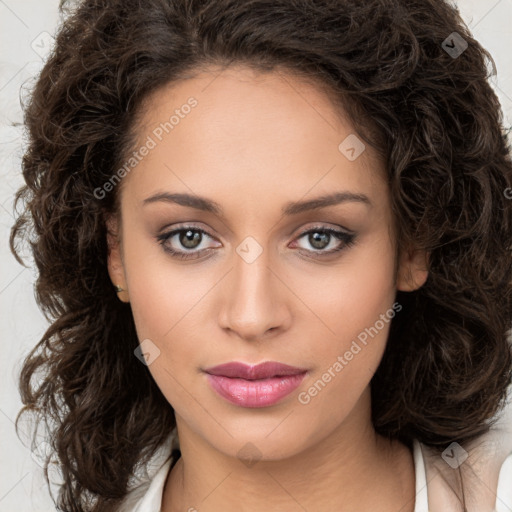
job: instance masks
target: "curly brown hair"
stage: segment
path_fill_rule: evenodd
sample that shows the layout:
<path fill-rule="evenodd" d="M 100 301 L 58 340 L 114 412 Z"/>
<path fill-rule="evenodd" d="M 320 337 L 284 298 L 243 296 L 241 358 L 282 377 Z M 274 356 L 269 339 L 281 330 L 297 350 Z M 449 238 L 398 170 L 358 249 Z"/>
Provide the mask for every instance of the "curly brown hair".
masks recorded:
<path fill-rule="evenodd" d="M 21 163 L 26 184 L 16 194 L 15 205 L 24 204 L 11 230 L 10 247 L 21 264 L 17 240 L 29 240 L 37 270 L 36 299 L 51 325 L 24 362 L 19 385 L 24 406 L 17 418 L 27 411 L 46 426 L 64 478 L 57 505 L 63 511 L 112 511 L 124 496 L 136 464 L 147 462 L 175 425 L 174 412 L 147 370 L 134 355 L 138 342 L 130 306 L 118 300 L 107 271 L 106 214 L 119 212 L 119 186 L 100 200 L 94 191 L 108 181 L 133 149 L 135 121 L 144 97 L 165 85 L 191 76 L 206 65 L 241 63 L 258 70 L 282 69 L 312 79 L 331 92 L 333 104 L 348 117 L 361 138 L 377 150 L 386 163 L 393 212 L 398 228 L 398 248 L 415 247 L 429 252 L 429 275 L 426 284 L 415 292 L 397 292 L 404 311 L 393 320 L 384 357 L 372 381 L 372 417 L 376 432 L 409 444 L 415 439 L 440 450 L 450 441 L 468 442 L 486 431 L 503 404 L 512 373 L 512 354 L 507 338 L 512 316 L 512 203 L 504 192 L 512 187 L 512 163 L 499 102 L 489 82 L 488 62 L 496 69 L 491 55 L 473 38 L 455 7 L 441 0 L 83 0 L 68 11 L 56 37 L 56 43 L 24 109 L 29 142 Z M 442 43 L 456 31 L 468 46 L 459 56 L 450 55 Z"/>

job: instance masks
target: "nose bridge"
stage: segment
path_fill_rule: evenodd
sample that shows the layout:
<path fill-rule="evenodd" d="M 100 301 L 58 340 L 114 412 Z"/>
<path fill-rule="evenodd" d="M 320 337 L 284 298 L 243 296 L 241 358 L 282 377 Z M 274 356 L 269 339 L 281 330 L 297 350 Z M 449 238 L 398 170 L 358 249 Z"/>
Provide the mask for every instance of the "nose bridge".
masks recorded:
<path fill-rule="evenodd" d="M 271 273 L 269 269 L 269 251 L 265 249 L 252 237 L 247 237 L 236 249 L 236 255 L 234 259 L 234 273 L 235 287 L 234 306 L 240 306 L 241 309 L 253 310 L 253 314 L 264 314 L 267 307 L 270 310 L 269 306 L 274 298 L 272 292 Z"/>
<path fill-rule="evenodd" d="M 254 237 L 246 237 L 236 248 L 233 260 L 233 268 L 228 296 L 224 303 L 223 325 L 238 333 L 244 338 L 255 338 L 262 337 L 268 329 L 277 327 L 284 321 L 282 317 L 284 305 L 281 300 L 278 281 L 271 270 L 271 254 Z"/>

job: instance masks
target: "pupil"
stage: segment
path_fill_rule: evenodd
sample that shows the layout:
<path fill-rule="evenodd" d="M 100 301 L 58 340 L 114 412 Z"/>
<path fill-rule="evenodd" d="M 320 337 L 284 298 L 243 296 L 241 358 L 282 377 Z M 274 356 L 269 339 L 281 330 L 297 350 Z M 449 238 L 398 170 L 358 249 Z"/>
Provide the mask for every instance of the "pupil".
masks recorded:
<path fill-rule="evenodd" d="M 311 235 L 310 236 L 310 242 L 313 247 L 320 249 L 325 248 L 328 244 L 328 239 L 330 235 L 330 234 L 326 233 L 316 232 Z"/>
<path fill-rule="evenodd" d="M 184 237 L 180 237 L 180 241 L 183 245 L 185 247 L 190 248 L 194 248 L 198 245 L 193 242 L 200 240 L 201 236 L 199 232 L 191 230 L 187 230 L 186 232 L 182 232 L 184 233 Z"/>

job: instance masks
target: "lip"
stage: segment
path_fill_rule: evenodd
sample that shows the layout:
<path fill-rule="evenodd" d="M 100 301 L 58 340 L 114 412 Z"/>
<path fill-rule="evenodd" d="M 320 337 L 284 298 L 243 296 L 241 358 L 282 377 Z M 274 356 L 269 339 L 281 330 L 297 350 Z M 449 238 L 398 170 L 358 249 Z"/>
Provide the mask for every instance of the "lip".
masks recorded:
<path fill-rule="evenodd" d="M 212 389 L 225 399 L 234 404 L 245 407 L 264 407 L 273 405 L 289 394 L 300 385 L 307 373 L 307 369 L 294 367 L 273 361 L 269 361 L 253 366 L 238 362 L 231 362 L 206 369 L 207 379 Z"/>

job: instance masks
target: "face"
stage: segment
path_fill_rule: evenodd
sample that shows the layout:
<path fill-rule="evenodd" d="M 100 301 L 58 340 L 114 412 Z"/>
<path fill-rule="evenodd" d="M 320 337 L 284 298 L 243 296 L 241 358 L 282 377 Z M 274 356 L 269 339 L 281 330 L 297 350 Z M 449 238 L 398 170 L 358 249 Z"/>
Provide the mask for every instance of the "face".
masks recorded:
<path fill-rule="evenodd" d="M 402 308 L 394 301 L 397 289 L 412 290 L 427 278 L 416 257 L 402 257 L 397 268 L 393 223 L 384 166 L 356 136 L 354 128 L 336 114 L 328 98 L 316 87 L 284 73 L 259 74 L 241 66 L 220 73 L 212 70 L 159 90 L 147 100 L 138 126 L 137 165 L 122 178 L 121 219 L 110 218 L 109 227 L 119 233 L 120 245 L 110 240 L 109 272 L 113 282 L 126 290 L 119 298 L 130 302 L 138 335 L 147 357 L 149 371 L 175 411 L 180 435 L 187 430 L 228 456 L 234 456 L 248 441 L 255 445 L 263 458 L 276 459 L 299 453 L 335 433 L 365 427 L 369 421 L 369 383 L 382 357 L 391 320 Z M 270 360 L 306 370 L 298 376 L 248 383 L 239 379 L 212 378 L 204 370 L 233 361 L 254 365 Z M 231 400 L 216 391 L 230 382 Z M 315 200 L 325 196 L 335 199 L 314 209 Z"/>

